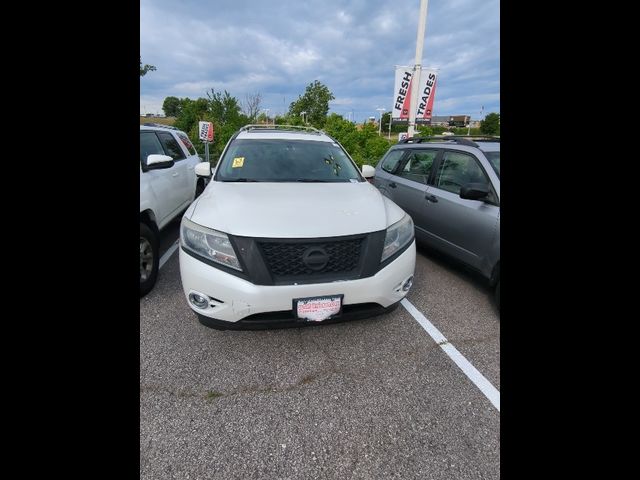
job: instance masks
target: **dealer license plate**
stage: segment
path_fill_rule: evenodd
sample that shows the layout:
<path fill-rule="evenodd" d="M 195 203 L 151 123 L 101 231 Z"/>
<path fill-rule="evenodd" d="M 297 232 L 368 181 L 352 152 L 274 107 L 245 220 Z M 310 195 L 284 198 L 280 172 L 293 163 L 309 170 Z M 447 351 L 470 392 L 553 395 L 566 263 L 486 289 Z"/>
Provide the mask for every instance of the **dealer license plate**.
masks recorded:
<path fill-rule="evenodd" d="M 307 321 L 319 322 L 340 315 L 342 307 L 343 294 L 334 295 L 294 299 L 293 302 L 293 308 L 297 318 Z"/>

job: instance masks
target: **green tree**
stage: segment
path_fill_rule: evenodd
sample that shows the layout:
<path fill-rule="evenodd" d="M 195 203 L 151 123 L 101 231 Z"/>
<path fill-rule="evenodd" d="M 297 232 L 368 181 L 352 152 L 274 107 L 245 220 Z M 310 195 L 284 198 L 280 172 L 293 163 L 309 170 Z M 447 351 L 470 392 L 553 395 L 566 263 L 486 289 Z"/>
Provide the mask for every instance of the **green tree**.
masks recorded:
<path fill-rule="evenodd" d="M 275 123 L 277 125 L 286 125 L 303 126 L 304 123 L 301 116 L 293 116 L 288 113 L 283 114 L 285 115 L 277 115 L 274 117 L 270 117 L 270 121 Z M 266 118 L 266 116 L 262 118 Z M 260 114 L 263 115 L 265 114 Z"/>
<path fill-rule="evenodd" d="M 141 56 L 140 58 L 140 77 L 142 77 L 148 73 L 150 71 L 156 71 L 156 67 L 152 65 L 147 64 L 143 67 L 141 59 Z"/>
<path fill-rule="evenodd" d="M 219 156 L 230 137 L 241 127 L 249 123 L 249 118 L 241 113 L 241 106 L 239 101 L 225 90 L 223 94 L 212 89 L 207 94 L 207 98 L 200 98 L 193 100 L 186 98 L 180 99 L 177 117 L 174 126 L 188 133 L 189 137 L 195 141 L 194 145 L 199 153 L 204 153 L 204 144 L 197 140 L 199 136 L 198 121 L 208 121 L 214 124 L 214 139 L 209 148 L 211 159 L 215 161 Z"/>
<path fill-rule="evenodd" d="M 378 135 L 378 130 L 374 124 L 366 123 L 359 132 L 359 140 L 362 147 L 362 159 L 360 165 L 367 164 L 375 166 L 389 148 L 390 144 L 386 139 Z"/>
<path fill-rule="evenodd" d="M 340 115 L 333 113 L 327 117 L 323 130 L 328 134 L 337 140 L 357 162 L 362 158 L 362 149 L 360 145 L 358 132 L 356 127 L 353 123 L 346 120 Z"/>
<path fill-rule="evenodd" d="M 203 120 L 209 108 L 208 100 L 204 98 L 199 98 L 196 100 L 192 100 L 188 98 L 182 98 L 180 102 L 179 114 L 176 119 L 174 126 L 188 133 L 193 140 L 197 139 L 198 135 L 197 131 L 198 125 L 198 121 Z M 194 127 L 196 132 L 195 137 L 192 133 Z"/>
<path fill-rule="evenodd" d="M 382 134 L 385 135 L 385 131 L 388 135 L 389 129 L 389 122 L 391 121 L 391 117 L 392 113 L 390 112 L 385 112 L 382 116 Z M 391 133 L 407 132 L 407 124 L 393 124 L 392 121 L 391 129 Z M 397 134 L 396 137 L 397 139 Z"/>
<path fill-rule="evenodd" d="M 453 133 L 456 135 L 466 135 L 468 134 L 474 136 L 480 136 L 483 134 L 480 129 L 481 128 L 475 128 L 461 127 L 457 127 L 453 129 Z"/>
<path fill-rule="evenodd" d="M 336 113 L 333 113 L 327 117 L 324 127 L 324 131 L 338 140 L 342 143 L 343 139 L 357 131 L 356 126 Z"/>
<path fill-rule="evenodd" d="M 432 133 L 434 135 L 441 135 L 445 132 L 451 131 L 449 129 L 449 127 L 440 125 L 435 125 L 431 127 Z"/>
<path fill-rule="evenodd" d="M 390 144 L 386 139 L 378 135 L 378 129 L 374 124 L 368 123 L 364 124 L 360 129 L 350 122 L 339 115 L 333 113 L 327 117 L 324 130 L 339 142 L 351 156 L 359 167 L 366 163 L 375 166 L 379 160 L 389 148 Z"/>
<path fill-rule="evenodd" d="M 238 129 L 247 124 L 251 123 L 249 117 L 241 113 L 241 104 L 238 99 L 225 90 L 223 94 L 212 89 L 207 93 L 207 101 L 208 109 L 202 120 L 211 121 L 214 125 L 215 134 L 213 143 L 209 146 L 211 155 L 214 160 L 218 158 L 230 138 Z M 192 134 L 197 135 L 197 124 L 196 129 Z"/>
<path fill-rule="evenodd" d="M 434 128 L 429 125 L 421 125 L 417 126 L 417 132 L 418 132 L 416 136 L 420 136 L 424 137 L 429 136 L 433 136 L 434 134 Z"/>
<path fill-rule="evenodd" d="M 241 106 L 239 101 L 225 90 L 224 93 L 217 92 L 212 88 L 207 94 L 210 114 L 213 120 L 221 124 L 230 124 L 239 125 L 242 117 L 247 118 L 247 117 L 241 114 Z"/>
<path fill-rule="evenodd" d="M 166 116 L 176 117 L 179 115 L 181 107 L 181 101 L 176 97 L 171 96 L 165 98 L 162 108 Z"/>
<path fill-rule="evenodd" d="M 482 122 L 481 120 L 480 130 L 483 134 L 488 135 L 500 135 L 500 114 L 496 113 L 489 113 L 485 118 Z"/>
<path fill-rule="evenodd" d="M 306 87 L 305 93 L 296 100 L 290 104 L 289 115 L 293 117 L 302 117 L 302 112 L 306 112 L 305 117 L 306 122 L 318 128 L 323 128 L 329 108 L 329 102 L 335 98 L 329 89 L 323 84 L 317 80 Z"/>
<path fill-rule="evenodd" d="M 262 102 L 262 94 L 258 92 L 253 94 L 245 94 L 245 102 L 243 106 L 243 113 L 248 117 L 250 122 L 254 122 L 257 118 L 260 111 L 261 102 Z"/>
<path fill-rule="evenodd" d="M 383 135 L 384 133 L 389 131 L 389 123 L 391 120 L 391 112 L 386 112 L 382 114 L 381 121 L 381 131 Z"/>

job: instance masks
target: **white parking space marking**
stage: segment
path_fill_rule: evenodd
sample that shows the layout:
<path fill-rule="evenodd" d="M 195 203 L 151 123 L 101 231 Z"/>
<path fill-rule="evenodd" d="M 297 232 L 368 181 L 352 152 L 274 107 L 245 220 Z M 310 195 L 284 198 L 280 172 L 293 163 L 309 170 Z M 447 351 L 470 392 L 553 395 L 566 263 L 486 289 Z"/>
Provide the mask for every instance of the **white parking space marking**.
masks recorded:
<path fill-rule="evenodd" d="M 498 411 L 500 411 L 500 392 L 449 342 L 433 324 L 405 298 L 400 302 L 404 307 L 424 329 L 442 349 L 480 390 L 485 395 Z"/>
<path fill-rule="evenodd" d="M 159 264 L 159 269 L 163 267 L 163 266 L 177 249 L 179 244 L 179 238 L 165 253 L 160 259 Z"/>

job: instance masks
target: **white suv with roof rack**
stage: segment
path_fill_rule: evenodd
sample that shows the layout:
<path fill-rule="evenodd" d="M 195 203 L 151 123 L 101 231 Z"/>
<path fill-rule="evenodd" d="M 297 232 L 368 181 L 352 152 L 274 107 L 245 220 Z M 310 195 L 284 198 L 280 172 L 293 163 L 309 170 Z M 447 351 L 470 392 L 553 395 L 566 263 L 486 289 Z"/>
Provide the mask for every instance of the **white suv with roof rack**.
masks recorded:
<path fill-rule="evenodd" d="M 188 303 L 203 325 L 218 329 L 308 325 L 328 323 L 380 314 L 395 308 L 406 295 L 412 284 L 416 258 L 413 223 L 408 215 L 366 180 L 374 174 L 373 166 L 363 166 L 363 174 L 340 144 L 324 132 L 308 127 L 249 125 L 241 129 L 229 140 L 213 173 L 206 162 L 196 166 L 196 174 L 212 178 L 203 193 L 185 212 L 181 224 L 179 260 L 182 284 Z"/>
<path fill-rule="evenodd" d="M 144 295 L 152 289 L 156 281 L 159 265 L 158 232 L 184 211 L 204 187 L 204 181 L 195 176 L 195 166 L 201 161 L 187 135 L 177 128 L 158 124 L 140 125 L 140 296 Z"/>

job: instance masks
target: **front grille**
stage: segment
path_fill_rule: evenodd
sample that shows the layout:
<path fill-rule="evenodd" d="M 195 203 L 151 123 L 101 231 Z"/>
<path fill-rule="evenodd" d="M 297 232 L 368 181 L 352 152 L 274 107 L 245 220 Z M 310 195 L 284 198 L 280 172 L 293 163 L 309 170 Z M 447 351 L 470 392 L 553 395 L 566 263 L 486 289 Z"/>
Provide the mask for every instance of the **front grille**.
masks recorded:
<path fill-rule="evenodd" d="M 356 239 L 319 242 L 259 242 L 262 253 L 270 273 L 276 278 L 305 276 L 324 276 L 328 274 L 356 274 L 359 266 L 363 238 Z M 326 259 L 313 264 L 305 263 L 305 256 L 311 253 Z"/>

